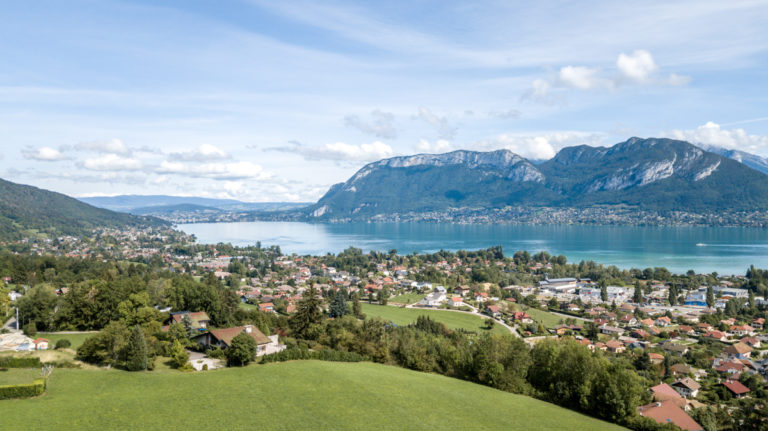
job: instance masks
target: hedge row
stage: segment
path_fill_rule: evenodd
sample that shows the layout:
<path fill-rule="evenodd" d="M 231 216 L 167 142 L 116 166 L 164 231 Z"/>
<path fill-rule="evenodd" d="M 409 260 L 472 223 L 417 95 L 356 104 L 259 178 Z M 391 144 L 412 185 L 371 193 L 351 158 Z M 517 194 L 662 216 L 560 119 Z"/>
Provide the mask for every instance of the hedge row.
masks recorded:
<path fill-rule="evenodd" d="M 0 368 L 37 368 L 42 366 L 42 364 L 39 357 L 0 357 Z"/>
<path fill-rule="evenodd" d="M 356 353 L 333 350 L 326 350 L 312 351 L 304 349 L 288 349 L 277 353 L 263 356 L 261 360 L 261 364 L 273 362 L 283 362 L 293 360 L 316 360 L 342 362 L 357 362 L 366 361 L 365 357 Z"/>
<path fill-rule="evenodd" d="M 41 395 L 45 391 L 47 384 L 46 379 L 37 379 L 32 382 L 34 383 L 27 384 L 5 385 L 0 386 L 0 400 L 20 398 L 28 398 Z"/>

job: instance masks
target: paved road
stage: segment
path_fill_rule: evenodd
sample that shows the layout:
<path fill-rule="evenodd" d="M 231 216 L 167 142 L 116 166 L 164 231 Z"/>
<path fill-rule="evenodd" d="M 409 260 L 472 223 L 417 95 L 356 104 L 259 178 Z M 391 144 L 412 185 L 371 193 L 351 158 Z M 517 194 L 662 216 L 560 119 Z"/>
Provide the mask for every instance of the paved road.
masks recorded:
<path fill-rule="evenodd" d="M 16 321 L 15 317 L 13 317 L 7 321 L 3 326 L 2 328 L 14 332 L 12 331 L 16 331 Z"/>

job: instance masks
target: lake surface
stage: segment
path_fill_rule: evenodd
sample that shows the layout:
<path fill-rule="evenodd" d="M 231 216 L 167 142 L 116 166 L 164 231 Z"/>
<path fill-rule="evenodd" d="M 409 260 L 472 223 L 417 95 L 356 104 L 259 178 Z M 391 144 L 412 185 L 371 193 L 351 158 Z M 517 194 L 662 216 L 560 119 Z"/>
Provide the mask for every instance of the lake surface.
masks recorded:
<path fill-rule="evenodd" d="M 294 222 L 242 222 L 238 223 L 217 223 L 183 224 L 178 226 L 182 231 L 195 235 L 200 243 L 229 243 L 240 246 L 254 245 L 259 240 L 263 246 L 279 245 L 284 253 L 313 254 L 337 253 L 350 246 L 368 250 L 388 251 L 394 249 L 401 253 L 484 249 L 496 245 L 503 246 L 505 253 L 509 255 L 520 249 L 533 253 L 543 250 L 555 255 L 563 254 L 572 262 L 591 260 L 624 268 L 666 267 L 671 271 L 680 273 L 692 269 L 698 272 L 726 274 L 744 274 L 751 263 L 760 268 L 768 268 L 768 229 L 748 228 L 588 226 L 534 226 L 441 224 L 421 223 L 374 223 L 318 224 Z"/>

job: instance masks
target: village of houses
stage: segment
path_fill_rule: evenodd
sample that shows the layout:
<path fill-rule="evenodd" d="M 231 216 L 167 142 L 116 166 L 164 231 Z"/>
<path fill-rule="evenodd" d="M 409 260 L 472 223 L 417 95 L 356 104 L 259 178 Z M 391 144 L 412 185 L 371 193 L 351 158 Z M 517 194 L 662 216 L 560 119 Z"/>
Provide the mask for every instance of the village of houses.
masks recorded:
<path fill-rule="evenodd" d="M 476 314 L 505 326 L 514 335 L 532 344 L 546 337 L 572 337 L 590 349 L 635 356 L 647 351 L 653 366 L 661 369 L 666 382 L 650 388 L 654 402 L 640 408 L 640 414 L 664 422 L 672 422 L 684 429 L 700 429 L 686 412 L 704 405 L 699 399 L 704 391 L 725 391 L 735 398 L 750 397 L 750 389 L 739 381 L 742 375 L 753 375 L 763 379 L 768 376 L 768 359 L 763 355 L 768 336 L 764 331 L 765 311 L 746 321 L 730 318 L 714 322 L 707 318 L 734 298 L 747 298 L 747 290 L 732 287 L 734 283 L 723 277 L 713 289 L 716 296 L 714 307 L 707 307 L 707 286 L 686 292 L 680 305 L 669 305 L 667 301 L 670 285 L 650 280 L 640 303 L 633 303 L 633 286 L 600 286 L 588 279 L 566 278 L 550 279 L 544 276 L 529 285 L 500 286 L 489 283 L 469 283 L 448 287 L 420 280 L 419 274 L 431 268 L 447 276 L 468 274 L 470 267 L 460 260 L 428 262 L 415 268 L 387 260 L 356 274 L 323 264 L 320 257 L 276 256 L 267 272 L 257 277 L 242 277 L 229 271 L 235 261 L 248 262 L 245 257 L 233 257 L 220 254 L 174 255 L 166 249 L 132 250 L 131 255 L 160 255 L 169 268 L 178 272 L 193 271 L 198 274 L 213 273 L 222 280 L 234 284 L 243 306 L 270 313 L 292 314 L 304 291 L 311 285 L 323 292 L 343 289 L 350 294 L 356 292 L 363 301 L 381 303 L 382 292 L 387 296 L 386 306 L 453 310 Z M 194 338 L 198 343 L 225 348 L 235 335 L 245 331 L 257 340 L 260 356 L 285 349 L 276 335 L 267 336 L 254 327 L 207 328 L 207 316 L 194 310 L 172 312 L 170 323 L 188 316 L 199 335 Z M 0 335 L 0 350 L 31 350 L 52 348 L 44 337 L 32 339 L 14 331 Z M 219 368 L 221 362 L 193 352 L 190 361 L 196 370 Z M 540 274 L 552 265 L 530 264 L 531 274 Z M 694 353 L 705 348 L 718 353 L 702 359 Z M 507 260 L 483 263 L 500 267 L 514 266 Z M 760 310 L 765 310 L 766 300 L 754 297 Z M 408 297 L 409 301 L 399 301 L 398 297 Z M 123 255 L 131 247 L 123 246 Z M 20 293 L 12 292 L 14 301 Z"/>

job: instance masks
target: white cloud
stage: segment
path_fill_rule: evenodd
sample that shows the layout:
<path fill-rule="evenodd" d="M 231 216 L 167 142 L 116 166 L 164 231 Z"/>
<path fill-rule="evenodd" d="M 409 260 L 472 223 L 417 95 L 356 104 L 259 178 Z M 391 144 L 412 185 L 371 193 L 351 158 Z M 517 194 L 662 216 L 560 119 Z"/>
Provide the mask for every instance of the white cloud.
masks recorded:
<path fill-rule="evenodd" d="M 564 147 L 569 146 L 586 144 L 589 145 L 600 145 L 603 141 L 603 136 L 598 134 L 572 131 L 566 131 L 562 132 L 549 132 L 531 135 L 518 135 L 502 134 L 490 140 L 478 142 L 473 146 L 484 150 L 507 149 L 523 157 L 534 160 L 546 160 L 555 156 L 557 152 Z"/>
<path fill-rule="evenodd" d="M 105 154 L 104 156 L 86 159 L 79 165 L 82 167 L 89 170 L 100 171 L 136 171 L 142 169 L 142 164 L 140 160 L 128 157 L 124 157 L 114 154 Z"/>
<path fill-rule="evenodd" d="M 373 110 L 370 114 L 372 118 L 371 121 L 366 121 L 355 115 L 349 115 L 344 118 L 345 125 L 355 128 L 361 131 L 361 132 L 385 139 L 392 139 L 397 137 L 397 132 L 393 124 L 394 120 L 394 115 L 391 113 L 385 112 L 378 110 Z"/>
<path fill-rule="evenodd" d="M 623 53 L 620 54 L 617 60 L 616 64 L 620 72 L 626 77 L 638 82 L 643 82 L 647 81 L 650 75 L 658 69 L 652 56 L 648 51 L 640 49 L 641 50 L 636 50 L 630 55 Z"/>
<path fill-rule="evenodd" d="M 561 100 L 561 96 L 551 93 L 552 85 L 545 79 L 538 78 L 534 80 L 528 90 L 521 95 L 520 100 L 523 101 L 528 101 L 545 104 L 554 104 Z"/>
<path fill-rule="evenodd" d="M 487 114 L 491 117 L 502 119 L 515 119 L 520 118 L 521 114 L 520 110 L 514 109 L 509 109 L 505 111 L 492 111 Z M 468 111 L 467 115 L 472 115 L 472 111 Z"/>
<path fill-rule="evenodd" d="M 112 139 L 107 141 L 100 141 L 79 143 L 75 145 L 75 149 L 81 151 L 90 151 L 100 153 L 126 155 L 131 154 L 131 151 L 123 141 L 119 139 Z"/>
<path fill-rule="evenodd" d="M 25 159 L 29 159 L 41 161 L 58 161 L 65 160 L 66 156 L 60 151 L 56 149 L 49 147 L 43 147 L 36 149 L 29 149 L 21 151 Z"/>
<path fill-rule="evenodd" d="M 171 153 L 170 157 L 174 159 L 188 161 L 197 161 L 202 162 L 214 160 L 221 160 L 230 159 L 231 155 L 217 147 L 210 144 L 202 144 L 192 151 L 176 153 Z"/>
<path fill-rule="evenodd" d="M 419 143 L 416 146 L 417 151 L 423 153 L 442 153 L 449 152 L 455 149 L 449 141 L 440 139 L 432 143 L 424 139 L 420 139 Z"/>
<path fill-rule="evenodd" d="M 599 69 L 580 66 L 567 66 L 560 69 L 558 76 L 559 83 L 565 86 L 585 90 L 602 87 L 611 87 L 611 81 L 598 77 Z"/>
<path fill-rule="evenodd" d="M 159 174 L 171 174 L 182 175 L 195 178 L 204 178 L 220 180 L 238 180 L 253 179 L 262 180 L 271 178 L 271 174 L 264 171 L 262 167 L 251 162 L 247 161 L 228 163 L 210 163 L 194 165 L 178 162 L 163 161 L 159 167 L 154 171 Z"/>
<path fill-rule="evenodd" d="M 729 149 L 735 149 L 764 156 L 768 155 L 768 136 L 756 135 L 750 135 L 745 130 L 740 128 L 732 129 L 723 129 L 720 125 L 713 122 L 708 122 L 692 130 L 674 130 L 667 132 L 662 132 L 660 136 L 683 140 L 699 145 L 709 145 L 721 147 Z"/>
<path fill-rule="evenodd" d="M 321 147 L 315 147 L 311 148 L 299 147 L 298 151 L 303 154 L 306 158 L 315 159 L 323 159 L 341 161 L 353 161 L 370 162 L 394 156 L 394 152 L 391 146 L 379 141 L 368 144 L 354 145 L 341 142 L 327 144 Z"/>
<path fill-rule="evenodd" d="M 422 119 L 436 128 L 440 138 L 447 139 L 452 139 L 456 134 L 457 128 L 451 125 L 446 116 L 439 116 L 435 114 L 429 109 L 425 107 L 419 107 L 417 118 Z"/>

